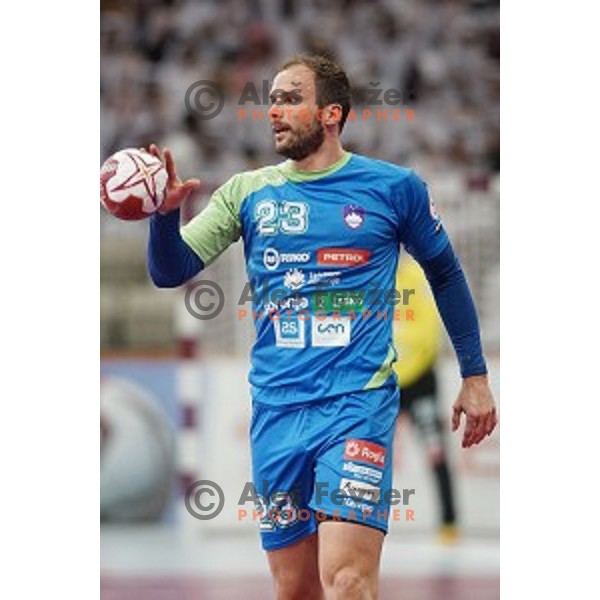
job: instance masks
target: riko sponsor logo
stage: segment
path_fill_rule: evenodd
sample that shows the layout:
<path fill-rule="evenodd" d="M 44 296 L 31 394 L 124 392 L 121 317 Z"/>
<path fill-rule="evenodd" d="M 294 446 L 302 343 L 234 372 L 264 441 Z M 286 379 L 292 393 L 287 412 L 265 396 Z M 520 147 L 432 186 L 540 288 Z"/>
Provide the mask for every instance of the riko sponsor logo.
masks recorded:
<path fill-rule="evenodd" d="M 344 459 L 367 463 L 381 468 L 385 465 L 386 449 L 377 444 L 363 440 L 350 439 L 346 441 L 344 456 Z"/>
<path fill-rule="evenodd" d="M 322 319 L 311 319 L 311 325 L 312 345 L 318 347 L 329 347 L 346 346 L 350 343 L 351 333 L 351 321 L 346 317 L 333 317 L 329 316 Z"/>
<path fill-rule="evenodd" d="M 275 270 L 282 264 L 304 264 L 309 262 L 311 258 L 311 252 L 285 253 L 281 253 L 276 248 L 268 247 L 263 251 L 263 262 L 265 267 L 269 270 Z"/>
<path fill-rule="evenodd" d="M 317 263 L 321 265 L 352 266 L 366 265 L 369 261 L 371 254 L 370 250 L 347 248 L 322 248 L 317 251 Z"/>

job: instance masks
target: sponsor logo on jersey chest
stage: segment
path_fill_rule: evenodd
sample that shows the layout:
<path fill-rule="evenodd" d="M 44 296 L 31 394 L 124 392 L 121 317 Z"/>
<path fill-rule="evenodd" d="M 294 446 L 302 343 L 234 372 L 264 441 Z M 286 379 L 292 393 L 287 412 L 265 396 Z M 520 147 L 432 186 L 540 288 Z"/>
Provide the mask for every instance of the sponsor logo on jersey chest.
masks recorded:
<path fill-rule="evenodd" d="M 333 317 L 329 316 L 323 319 L 311 319 L 311 325 L 312 345 L 319 347 L 330 347 L 345 346 L 350 343 L 352 322 L 346 317 Z"/>
<path fill-rule="evenodd" d="M 322 248 L 317 251 L 317 263 L 321 265 L 350 266 L 356 266 L 368 264 L 371 254 L 370 250 L 349 248 Z"/>
<path fill-rule="evenodd" d="M 287 348 L 305 348 L 305 326 L 304 321 L 299 318 L 298 315 L 286 315 L 286 317 L 272 321 L 275 329 L 276 346 Z"/>
<path fill-rule="evenodd" d="M 283 253 L 272 247 L 266 247 L 263 253 L 263 263 L 266 269 L 271 270 L 275 270 L 282 264 L 304 264 L 309 262 L 311 258 L 310 252 Z"/>

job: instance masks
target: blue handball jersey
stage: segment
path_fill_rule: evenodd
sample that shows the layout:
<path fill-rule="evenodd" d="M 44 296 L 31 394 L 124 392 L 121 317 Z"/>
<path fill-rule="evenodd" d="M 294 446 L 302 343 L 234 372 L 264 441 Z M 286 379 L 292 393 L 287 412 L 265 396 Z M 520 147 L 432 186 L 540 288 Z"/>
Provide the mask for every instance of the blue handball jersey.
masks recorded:
<path fill-rule="evenodd" d="M 382 161 L 346 152 L 339 161 L 323 171 L 297 171 L 289 161 L 236 175 L 215 192 L 205 210 L 181 229 L 182 237 L 207 266 L 232 243 L 243 238 L 248 279 L 252 290 L 252 315 L 256 330 L 249 377 L 254 401 L 272 405 L 300 403 L 396 383 L 393 364 L 397 357 L 392 338 L 394 311 L 405 307 L 406 298 L 395 292 L 395 277 L 401 243 L 418 261 L 432 259 L 449 243 L 424 184 L 413 171 Z"/>

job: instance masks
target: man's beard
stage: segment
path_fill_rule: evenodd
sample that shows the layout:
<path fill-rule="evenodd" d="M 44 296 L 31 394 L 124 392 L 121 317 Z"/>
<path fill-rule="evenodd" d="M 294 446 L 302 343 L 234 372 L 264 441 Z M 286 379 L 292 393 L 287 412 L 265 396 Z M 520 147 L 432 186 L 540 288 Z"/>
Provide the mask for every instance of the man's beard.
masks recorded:
<path fill-rule="evenodd" d="M 325 133 L 323 125 L 318 121 L 314 121 L 314 126 L 307 132 L 298 133 L 294 132 L 290 129 L 290 136 L 292 140 L 279 149 L 275 148 L 277 153 L 287 158 L 297 161 L 303 160 L 318 150 L 324 141 Z"/>

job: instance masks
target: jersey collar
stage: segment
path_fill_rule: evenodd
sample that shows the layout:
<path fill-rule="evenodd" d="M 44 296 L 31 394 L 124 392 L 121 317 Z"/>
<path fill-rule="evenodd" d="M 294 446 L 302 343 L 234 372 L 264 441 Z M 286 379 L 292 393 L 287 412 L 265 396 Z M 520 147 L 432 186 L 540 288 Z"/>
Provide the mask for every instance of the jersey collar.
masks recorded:
<path fill-rule="evenodd" d="M 315 171 L 310 171 L 300 170 L 293 168 L 291 159 L 281 163 L 280 168 L 284 176 L 289 180 L 296 182 L 303 182 L 316 180 L 334 173 L 342 168 L 348 163 L 352 156 L 352 152 L 344 151 L 342 157 L 337 161 L 324 169 Z"/>

